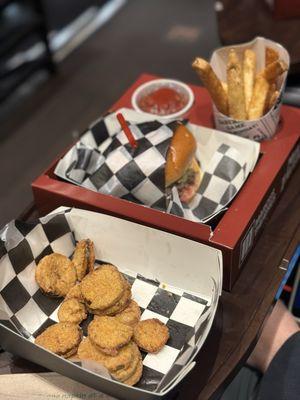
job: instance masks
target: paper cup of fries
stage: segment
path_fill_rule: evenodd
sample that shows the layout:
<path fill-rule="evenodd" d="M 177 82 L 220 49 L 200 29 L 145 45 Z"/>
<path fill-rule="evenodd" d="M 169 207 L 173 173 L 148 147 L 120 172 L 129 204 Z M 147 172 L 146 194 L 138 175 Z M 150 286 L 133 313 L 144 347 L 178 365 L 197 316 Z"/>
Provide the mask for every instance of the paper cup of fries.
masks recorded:
<path fill-rule="evenodd" d="M 280 117 L 280 109 L 282 101 L 282 97 L 290 62 L 289 53 L 281 45 L 265 38 L 257 37 L 253 41 L 242 44 L 223 47 L 214 51 L 211 58 L 210 63 L 201 58 L 196 58 L 192 65 L 212 97 L 214 118 L 216 129 L 258 141 L 269 139 L 275 135 Z"/>

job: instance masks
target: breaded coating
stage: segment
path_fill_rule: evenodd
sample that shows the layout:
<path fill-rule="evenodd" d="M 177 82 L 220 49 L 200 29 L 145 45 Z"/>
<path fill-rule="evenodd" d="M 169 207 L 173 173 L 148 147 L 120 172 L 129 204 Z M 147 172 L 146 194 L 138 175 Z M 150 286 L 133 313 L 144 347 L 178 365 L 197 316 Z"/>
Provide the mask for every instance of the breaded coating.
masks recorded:
<path fill-rule="evenodd" d="M 112 377 L 117 380 L 123 382 L 128 379 L 135 373 L 139 363 L 142 359 L 141 354 L 136 344 L 135 345 L 134 355 L 131 362 L 127 367 L 111 373 Z"/>
<path fill-rule="evenodd" d="M 141 313 L 140 308 L 137 303 L 133 300 L 131 300 L 126 308 L 121 312 L 114 316 L 116 317 L 119 321 L 127 325 L 129 325 L 133 326 L 137 324 L 140 319 Z"/>
<path fill-rule="evenodd" d="M 80 286 L 79 284 L 75 284 L 68 292 L 65 298 L 65 299 L 69 299 L 73 298 L 76 299 L 81 302 L 85 302 L 84 301 L 81 291 Z"/>
<path fill-rule="evenodd" d="M 121 298 L 113 305 L 103 310 L 94 310 L 90 309 L 89 311 L 92 313 L 96 314 L 98 316 L 105 316 L 103 315 L 113 316 L 122 311 L 126 308 L 129 303 L 131 299 L 131 288 L 130 284 L 126 281 L 125 282 L 125 290 Z"/>
<path fill-rule="evenodd" d="M 116 267 L 107 264 L 100 267 L 84 277 L 84 278 L 80 284 L 80 288 L 85 302 L 90 310 L 103 310 L 115 304 L 122 296 L 125 290 L 124 279 Z"/>
<path fill-rule="evenodd" d="M 113 317 L 104 316 L 93 320 L 88 327 L 88 334 L 89 338 L 94 345 L 98 346 L 99 349 L 105 353 L 113 355 L 118 353 L 118 349 L 126 344 L 131 340 L 133 333 L 133 328 L 127 325 L 123 324 Z"/>
<path fill-rule="evenodd" d="M 58 318 L 60 322 L 70 322 L 74 323 L 79 324 L 85 319 L 87 318 L 87 314 L 85 305 L 81 302 L 74 298 L 70 298 L 72 299 L 67 299 L 61 303 L 60 307 L 58 311 Z"/>
<path fill-rule="evenodd" d="M 103 352 L 99 351 L 97 347 L 93 345 L 89 338 L 87 336 L 80 344 L 78 350 L 78 357 L 82 360 L 92 360 L 98 362 L 104 366 L 110 372 L 115 372 L 122 369 L 126 369 L 133 361 L 134 357 L 136 354 L 136 344 L 131 341 L 126 345 L 121 348 L 116 356 L 112 356 L 104 354 Z"/>
<path fill-rule="evenodd" d="M 169 338 L 169 330 L 167 326 L 157 319 L 149 319 L 138 322 L 134 329 L 134 340 L 139 347 L 144 351 L 152 353 L 156 353 L 161 350 L 164 345 L 165 345 Z"/>
<path fill-rule="evenodd" d="M 141 379 L 143 370 L 143 365 L 142 360 L 139 360 L 136 370 L 132 376 L 128 379 L 123 382 L 124 383 L 131 386 L 135 385 Z"/>
<path fill-rule="evenodd" d="M 42 258 L 36 267 L 35 276 L 36 281 L 42 291 L 46 294 L 51 296 L 60 297 L 66 296 L 69 290 L 75 285 L 76 281 L 76 273 L 74 265 L 66 256 L 57 253 L 53 253 Z"/>
<path fill-rule="evenodd" d="M 59 322 L 49 327 L 43 332 L 35 339 L 35 343 L 56 354 L 61 356 L 65 358 L 69 357 L 76 353 L 80 342 L 82 338 L 82 332 L 81 328 L 77 325 L 73 323 L 67 322 Z"/>
<path fill-rule="evenodd" d="M 93 271 L 94 269 L 95 257 L 94 246 L 93 242 L 89 239 L 85 239 L 78 242 L 75 249 L 72 259 L 76 270 L 77 276 L 78 281 L 81 281 L 86 274 Z"/>

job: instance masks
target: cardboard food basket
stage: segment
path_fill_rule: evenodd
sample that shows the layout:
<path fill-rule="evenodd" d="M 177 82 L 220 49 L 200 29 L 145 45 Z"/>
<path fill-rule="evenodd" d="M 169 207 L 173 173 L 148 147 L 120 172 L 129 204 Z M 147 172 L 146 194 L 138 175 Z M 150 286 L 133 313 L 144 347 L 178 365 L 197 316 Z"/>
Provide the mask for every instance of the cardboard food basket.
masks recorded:
<path fill-rule="evenodd" d="M 209 332 L 215 315 L 222 286 L 222 256 L 219 250 L 172 234 L 104 214 L 73 208 L 60 208 L 34 222 L 26 223 L 19 221 L 12 221 L 0 231 L 1 240 L 0 245 L 0 339 L 2 348 L 100 391 L 121 399 L 148 399 L 165 398 L 193 368 L 195 364 L 194 359 L 202 346 Z M 35 267 L 42 257 L 53 252 L 58 252 L 68 257 L 73 254 L 76 242 L 88 238 L 94 242 L 95 248 L 96 263 L 107 262 L 116 265 L 132 285 L 132 297 L 141 306 L 142 315 L 140 319 L 157 318 L 169 326 L 170 338 L 162 350 L 156 354 L 142 354 L 143 362 L 143 372 L 141 380 L 133 387 L 113 380 L 106 370 L 84 360 L 72 359 L 65 359 L 35 344 L 34 339 L 49 326 L 58 321 L 57 311 L 63 299 L 46 296 L 40 290 L 35 280 Z M 81 325 L 85 336 L 88 322 Z"/>

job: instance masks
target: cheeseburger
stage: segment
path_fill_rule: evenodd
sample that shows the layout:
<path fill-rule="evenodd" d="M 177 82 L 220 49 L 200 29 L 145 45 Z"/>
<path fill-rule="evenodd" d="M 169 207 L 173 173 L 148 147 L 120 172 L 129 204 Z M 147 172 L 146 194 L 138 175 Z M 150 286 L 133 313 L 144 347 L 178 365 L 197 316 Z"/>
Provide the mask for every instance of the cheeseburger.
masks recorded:
<path fill-rule="evenodd" d="M 192 134 L 184 125 L 178 124 L 173 136 L 167 155 L 165 171 L 165 181 L 166 189 L 175 185 L 177 187 L 180 199 L 184 203 L 189 203 L 195 195 L 201 183 L 202 175 L 199 164 L 195 157 L 195 153 L 197 148 L 196 140 Z"/>

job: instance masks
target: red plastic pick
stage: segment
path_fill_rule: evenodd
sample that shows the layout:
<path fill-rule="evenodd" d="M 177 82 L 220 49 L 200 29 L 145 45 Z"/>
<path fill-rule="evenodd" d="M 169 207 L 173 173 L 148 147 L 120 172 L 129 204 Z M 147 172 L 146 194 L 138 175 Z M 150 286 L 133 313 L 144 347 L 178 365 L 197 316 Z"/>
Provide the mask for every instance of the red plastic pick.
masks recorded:
<path fill-rule="evenodd" d="M 134 137 L 122 113 L 117 113 L 116 116 L 121 127 L 127 137 L 129 142 L 133 149 L 137 148 L 138 145 L 137 142 Z"/>

